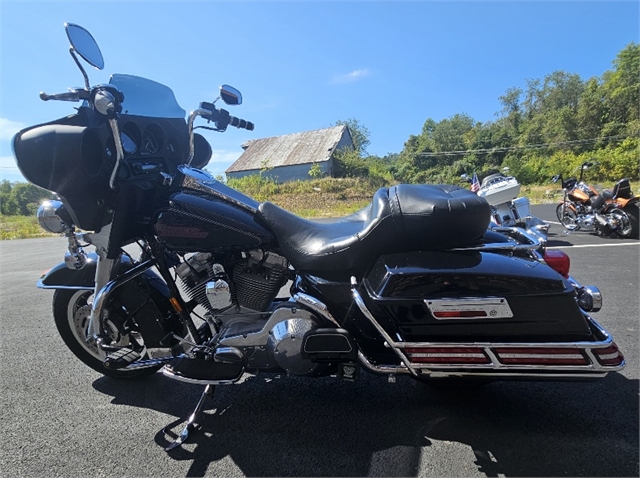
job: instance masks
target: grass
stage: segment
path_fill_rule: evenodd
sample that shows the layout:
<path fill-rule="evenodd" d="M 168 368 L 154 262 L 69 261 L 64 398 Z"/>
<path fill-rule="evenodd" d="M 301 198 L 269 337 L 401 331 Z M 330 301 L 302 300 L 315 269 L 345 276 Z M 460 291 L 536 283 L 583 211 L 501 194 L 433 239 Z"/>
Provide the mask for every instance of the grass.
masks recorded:
<path fill-rule="evenodd" d="M 300 216 L 307 218 L 340 217 L 350 214 L 366 206 L 378 188 L 384 186 L 378 182 L 355 178 L 334 179 L 328 178 L 279 184 L 257 176 L 247 181 L 239 180 L 229 181 L 229 185 L 260 201 L 269 201 Z M 37 237 L 56 236 L 41 229 L 35 216 L 8 216 L 0 215 L 0 240 Z M 549 185 L 532 185 L 522 186 L 520 196 L 528 197 L 532 204 L 550 204 L 562 200 L 562 191 L 558 185 Z M 613 188 L 613 183 L 595 185 L 598 190 Z M 632 190 L 637 193 L 640 189 L 640 182 L 632 182 Z"/>
<path fill-rule="evenodd" d="M 57 235 L 46 232 L 39 226 L 36 216 L 10 216 L 0 215 L 0 240 L 29 238 L 40 237 L 45 237 L 49 236 L 54 237 Z"/>

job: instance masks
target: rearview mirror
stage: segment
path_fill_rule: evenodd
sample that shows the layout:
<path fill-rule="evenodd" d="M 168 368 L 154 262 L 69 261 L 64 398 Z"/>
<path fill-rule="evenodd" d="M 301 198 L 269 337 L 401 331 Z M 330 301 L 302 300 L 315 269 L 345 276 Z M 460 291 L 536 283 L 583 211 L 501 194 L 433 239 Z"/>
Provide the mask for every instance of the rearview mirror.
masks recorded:
<path fill-rule="evenodd" d="M 97 43 L 93 37 L 87 30 L 80 26 L 75 24 L 65 23 L 65 30 L 73 50 L 88 63 L 98 69 L 102 70 L 104 67 L 104 62 L 103 57 Z"/>
<path fill-rule="evenodd" d="M 231 105 L 238 105 L 242 104 L 242 96 L 239 90 L 235 88 L 228 85 L 222 85 L 220 88 L 220 97 L 226 104 Z"/>

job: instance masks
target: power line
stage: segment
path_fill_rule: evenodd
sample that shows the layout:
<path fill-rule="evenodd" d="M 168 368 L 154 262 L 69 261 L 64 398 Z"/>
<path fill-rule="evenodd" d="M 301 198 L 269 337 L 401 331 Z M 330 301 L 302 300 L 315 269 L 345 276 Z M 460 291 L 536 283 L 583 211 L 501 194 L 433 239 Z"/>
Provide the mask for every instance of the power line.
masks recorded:
<path fill-rule="evenodd" d="M 597 138 L 547 143 L 507 147 L 479 149 L 474 150 L 433 152 L 411 153 L 408 156 L 421 157 L 450 156 L 454 156 L 470 154 L 482 154 L 499 153 L 535 149 L 542 149 L 557 146 L 565 146 L 585 144 L 593 144 L 602 141 L 607 140 L 611 142 L 621 141 L 634 135 L 618 135 L 616 136 L 609 136 Z"/>

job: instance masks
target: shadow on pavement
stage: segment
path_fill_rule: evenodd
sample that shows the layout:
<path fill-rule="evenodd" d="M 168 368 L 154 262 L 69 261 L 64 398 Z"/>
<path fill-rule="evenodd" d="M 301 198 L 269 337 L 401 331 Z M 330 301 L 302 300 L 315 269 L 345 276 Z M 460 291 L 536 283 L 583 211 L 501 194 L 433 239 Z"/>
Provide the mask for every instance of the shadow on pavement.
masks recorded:
<path fill-rule="evenodd" d="M 170 452 L 171 459 L 191 461 L 188 477 L 215 473 L 215 462 L 229 456 L 246 476 L 417 476 L 429 468 L 428 457 L 450 447 L 466 450 L 467 466 L 487 476 L 638 476 L 638 382 L 614 373 L 601 381 L 590 383 L 549 383 L 497 382 L 479 388 L 442 390 L 400 376 L 396 384 L 388 384 L 385 377 L 366 375 L 354 383 L 341 382 L 334 378 L 311 379 L 281 376 L 250 376 L 243 384 L 217 387 L 214 397 L 208 401 L 200 421 L 201 429 L 181 448 Z M 94 381 L 94 389 L 114 397 L 112 403 L 153 409 L 166 414 L 169 433 L 159 430 L 154 439 L 163 449 L 181 430 L 184 422 L 195 406 L 203 387 L 173 382 L 157 374 L 141 383 L 116 381 L 104 378 Z M 448 474 L 455 475 L 457 469 L 453 465 Z"/>

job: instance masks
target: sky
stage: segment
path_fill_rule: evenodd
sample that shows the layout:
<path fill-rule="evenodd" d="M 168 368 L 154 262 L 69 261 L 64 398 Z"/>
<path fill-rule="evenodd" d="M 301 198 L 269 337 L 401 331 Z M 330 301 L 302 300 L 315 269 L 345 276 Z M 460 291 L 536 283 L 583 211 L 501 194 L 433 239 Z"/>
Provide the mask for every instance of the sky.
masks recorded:
<path fill-rule="evenodd" d="M 0 179 L 23 181 L 12 155 L 11 138 L 20 128 L 72 114 L 74 103 L 40 101 L 38 92 L 57 93 L 84 83 L 80 72 L 69 54 L 63 23 L 76 23 L 90 30 L 104 55 L 105 68 L 101 71 L 86 66 L 91 84 L 107 83 L 112 73 L 125 73 L 151 78 L 172 88 L 180 105 L 187 111 L 195 110 L 200 102 L 216 99 L 220 84 L 230 84 L 243 92 L 243 105 L 227 107 L 233 115 L 256 123 L 254 132 L 230 128 L 224 133 L 203 132 L 213 147 L 213 156 L 207 168 L 214 174 L 223 173 L 242 153 L 241 145 L 249 140 L 329 127 L 339 121 L 355 118 L 370 131 L 369 154 L 399 153 L 410 135 L 419 134 L 426 119 L 441 120 L 462 112 L 481 122 L 494 121 L 501 108 L 499 97 L 512 87 L 526 89 L 527 79 L 540 79 L 558 69 L 579 75 L 584 81 L 610 70 L 618 52 L 631 42 L 639 42 L 640 2 L 634 1 L 466 1 L 357 1 L 257 2 L 239 1 L 183 1 L 41 2 L 0 0 L 1 97 L 0 108 Z"/>

